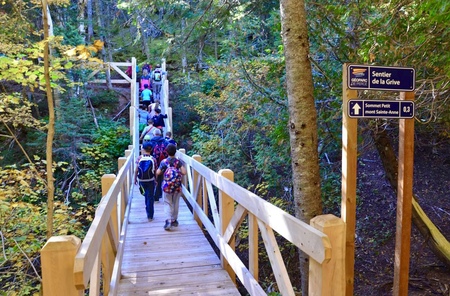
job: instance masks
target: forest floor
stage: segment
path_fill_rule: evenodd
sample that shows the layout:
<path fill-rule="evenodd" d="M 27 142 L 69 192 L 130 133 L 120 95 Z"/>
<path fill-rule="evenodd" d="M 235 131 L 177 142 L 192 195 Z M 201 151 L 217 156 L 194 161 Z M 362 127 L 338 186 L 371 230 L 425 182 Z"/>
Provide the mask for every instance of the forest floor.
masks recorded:
<path fill-rule="evenodd" d="M 385 177 L 381 161 L 376 150 L 364 154 L 358 158 L 358 190 L 357 221 L 355 255 L 355 279 L 354 296 L 387 295 L 392 295 L 394 272 L 394 265 L 396 214 L 397 197 Z M 444 139 L 438 144 L 431 145 L 431 141 L 421 139 L 422 145 L 416 143 L 415 148 L 414 173 L 414 193 L 418 199 L 420 206 L 448 240 L 450 240 L 450 139 Z M 409 296 L 428 295 L 450 295 L 450 268 L 445 266 L 433 253 L 427 245 L 427 241 L 413 224 L 411 236 L 410 271 L 409 276 Z"/>

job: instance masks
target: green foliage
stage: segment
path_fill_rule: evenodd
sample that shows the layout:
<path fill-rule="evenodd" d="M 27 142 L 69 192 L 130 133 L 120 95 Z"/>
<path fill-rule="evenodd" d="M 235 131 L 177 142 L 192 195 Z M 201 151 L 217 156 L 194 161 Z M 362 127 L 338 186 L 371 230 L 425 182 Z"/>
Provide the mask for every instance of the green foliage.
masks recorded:
<path fill-rule="evenodd" d="M 79 163 L 80 169 L 85 172 L 80 177 L 80 182 L 83 189 L 92 193 L 90 194 L 89 200 L 94 198 L 98 200 L 101 187 L 101 178 L 104 174 L 117 173 L 117 159 L 122 156 L 124 152 L 127 148 L 130 142 L 129 133 L 129 129 L 124 126 L 120 123 L 108 122 L 101 122 L 102 126 L 93 135 L 93 142 L 89 144 L 84 144 L 81 148 L 82 157 Z"/>
<path fill-rule="evenodd" d="M 57 36 L 62 36 L 63 40 L 62 44 L 66 45 L 77 46 L 84 43 L 83 38 L 79 33 L 79 31 L 77 25 L 69 22 L 65 22 L 62 26 L 56 26 L 54 29 L 54 34 Z"/>
<path fill-rule="evenodd" d="M 91 94 L 93 95 L 89 97 L 94 108 L 100 108 L 104 110 L 109 110 L 115 107 L 118 103 L 117 94 L 113 91 L 105 91 L 103 92 Z"/>

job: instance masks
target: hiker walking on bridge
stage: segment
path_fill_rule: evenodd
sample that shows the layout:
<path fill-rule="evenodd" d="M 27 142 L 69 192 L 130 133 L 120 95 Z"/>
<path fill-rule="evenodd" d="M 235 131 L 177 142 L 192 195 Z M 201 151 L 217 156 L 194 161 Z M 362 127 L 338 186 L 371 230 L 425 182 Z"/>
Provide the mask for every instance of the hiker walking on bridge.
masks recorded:
<path fill-rule="evenodd" d="M 149 222 L 153 221 L 154 213 L 154 192 L 155 184 L 156 160 L 151 156 L 152 150 L 152 146 L 150 142 L 145 142 L 142 149 L 141 154 L 136 161 L 136 167 L 134 179 L 135 184 L 139 184 L 141 190 L 141 194 L 143 194 L 145 199 L 145 206 L 146 210 L 147 218 Z"/>
<path fill-rule="evenodd" d="M 152 83 L 154 96 L 154 99 L 159 99 L 160 101 L 160 94 L 162 85 L 163 75 L 165 74 L 161 68 L 159 63 L 151 74 Z"/>
<path fill-rule="evenodd" d="M 168 231 L 173 227 L 177 227 L 179 223 L 178 222 L 179 201 L 181 194 L 181 181 L 182 175 L 186 175 L 187 171 L 183 165 L 182 161 L 175 157 L 176 151 L 176 146 L 172 144 L 168 144 L 166 150 L 169 156 L 161 162 L 156 172 L 156 176 L 163 176 L 163 183 L 162 181 L 164 203 L 165 213 L 167 218 L 165 222 L 164 229 Z"/>

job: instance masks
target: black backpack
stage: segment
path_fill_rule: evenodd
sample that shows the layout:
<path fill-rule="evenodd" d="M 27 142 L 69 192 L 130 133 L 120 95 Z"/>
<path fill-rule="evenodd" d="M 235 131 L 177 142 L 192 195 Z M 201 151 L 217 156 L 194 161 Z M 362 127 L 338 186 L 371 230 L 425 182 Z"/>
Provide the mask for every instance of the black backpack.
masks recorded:
<path fill-rule="evenodd" d="M 154 71 L 154 81 L 157 81 L 158 82 L 162 80 L 162 74 L 160 70 L 158 69 Z"/>
<path fill-rule="evenodd" d="M 152 156 L 144 155 L 143 155 L 139 161 L 138 166 L 138 177 L 139 181 L 144 182 L 153 181 L 155 176 L 156 165 L 156 161 Z"/>

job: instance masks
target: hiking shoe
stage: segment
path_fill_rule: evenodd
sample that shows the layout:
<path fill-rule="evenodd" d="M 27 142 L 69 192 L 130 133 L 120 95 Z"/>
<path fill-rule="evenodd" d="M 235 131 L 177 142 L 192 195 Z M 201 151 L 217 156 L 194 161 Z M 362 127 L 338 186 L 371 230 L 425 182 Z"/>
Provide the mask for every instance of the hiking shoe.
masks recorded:
<path fill-rule="evenodd" d="M 168 229 L 169 231 L 171 227 L 171 223 L 170 220 L 166 220 L 165 222 L 164 229 L 168 231 Z"/>
<path fill-rule="evenodd" d="M 177 220 L 175 220 L 171 222 L 171 226 L 176 227 L 178 227 L 179 224 Z"/>

